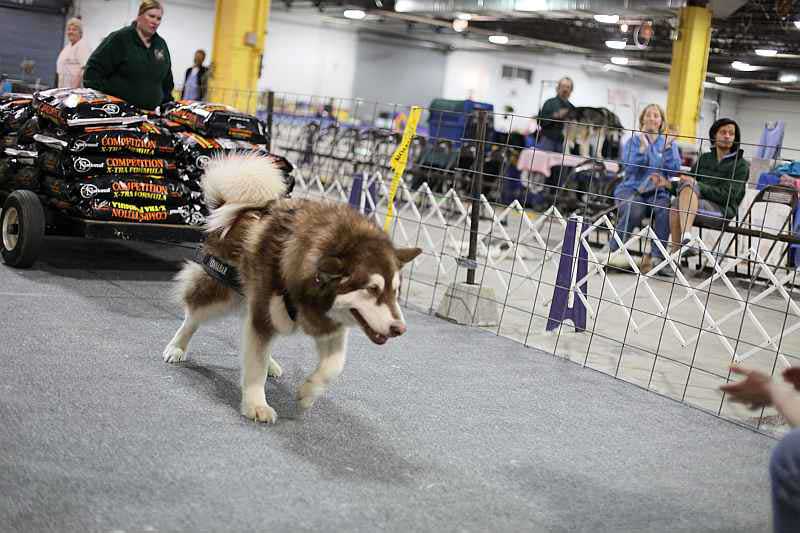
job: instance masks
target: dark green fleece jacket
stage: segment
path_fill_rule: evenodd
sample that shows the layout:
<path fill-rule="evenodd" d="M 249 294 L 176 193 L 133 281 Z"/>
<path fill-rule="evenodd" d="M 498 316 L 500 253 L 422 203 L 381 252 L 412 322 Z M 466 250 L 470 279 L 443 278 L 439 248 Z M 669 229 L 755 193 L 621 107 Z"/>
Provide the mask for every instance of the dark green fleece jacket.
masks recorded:
<path fill-rule="evenodd" d="M 137 33 L 135 23 L 109 34 L 95 50 L 89 58 L 84 76 L 84 85 L 124 100 L 142 109 L 153 110 L 162 103 L 172 100 L 173 80 L 170 55 L 166 42 L 156 33 L 152 38 L 150 48 L 146 47 Z"/>
<path fill-rule="evenodd" d="M 699 189 L 701 198 L 711 201 L 723 209 L 723 215 L 727 218 L 734 218 L 739 206 L 745 195 L 745 190 L 749 175 L 749 163 L 744 159 L 743 150 L 737 150 L 717 161 L 716 149 L 701 155 L 693 167 L 691 175 L 696 179 Z"/>

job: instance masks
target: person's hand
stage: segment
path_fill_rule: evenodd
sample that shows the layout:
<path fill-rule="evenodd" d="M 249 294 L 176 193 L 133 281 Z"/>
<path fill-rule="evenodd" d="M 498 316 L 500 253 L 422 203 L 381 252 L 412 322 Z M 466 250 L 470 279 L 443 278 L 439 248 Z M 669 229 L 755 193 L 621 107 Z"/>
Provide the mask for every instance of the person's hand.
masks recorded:
<path fill-rule="evenodd" d="M 660 174 L 654 173 L 649 176 L 649 178 L 653 183 L 656 187 L 667 188 L 670 184 L 669 180 Z"/>
<path fill-rule="evenodd" d="M 730 395 L 732 401 L 745 404 L 751 409 L 754 409 L 767 406 L 772 403 L 770 391 L 770 387 L 772 383 L 771 377 L 762 372 L 737 366 L 732 366 L 731 371 L 736 374 L 746 375 L 745 379 L 734 383 L 730 383 L 720 386 L 720 390 Z"/>
<path fill-rule="evenodd" d="M 680 181 L 687 184 L 692 186 L 694 185 L 696 181 L 693 177 L 684 174 L 680 174 Z"/>
<path fill-rule="evenodd" d="M 789 367 L 783 371 L 782 375 L 785 381 L 791 384 L 798 391 L 800 391 L 800 367 Z"/>
<path fill-rule="evenodd" d="M 569 111 L 569 108 L 563 108 L 553 114 L 553 118 L 561 119 L 567 115 Z"/>

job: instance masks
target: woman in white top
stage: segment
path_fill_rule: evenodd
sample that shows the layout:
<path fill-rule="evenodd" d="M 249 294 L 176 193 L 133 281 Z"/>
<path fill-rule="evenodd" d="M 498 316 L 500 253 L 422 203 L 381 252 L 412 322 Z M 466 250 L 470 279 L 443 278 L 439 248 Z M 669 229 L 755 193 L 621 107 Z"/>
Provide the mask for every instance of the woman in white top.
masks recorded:
<path fill-rule="evenodd" d="M 67 22 L 66 29 L 66 34 L 68 42 L 59 55 L 57 61 L 58 87 L 67 88 L 77 88 L 82 86 L 83 76 L 83 72 L 91 53 L 89 46 L 82 38 L 83 33 L 81 19 L 73 18 Z"/>

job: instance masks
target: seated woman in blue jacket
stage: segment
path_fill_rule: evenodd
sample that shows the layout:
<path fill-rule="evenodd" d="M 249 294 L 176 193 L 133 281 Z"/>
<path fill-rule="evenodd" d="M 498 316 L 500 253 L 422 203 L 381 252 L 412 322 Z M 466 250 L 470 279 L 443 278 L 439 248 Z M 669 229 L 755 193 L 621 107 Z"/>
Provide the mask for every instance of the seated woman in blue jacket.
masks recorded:
<path fill-rule="evenodd" d="M 651 226 L 666 250 L 670 250 L 669 242 L 670 230 L 669 214 L 670 192 L 662 185 L 680 169 L 680 158 L 677 145 L 664 134 L 666 119 L 663 109 L 658 104 L 650 104 L 644 108 L 639 117 L 639 130 L 624 145 L 622 162 L 625 166 L 625 179 L 614 191 L 618 212 L 618 218 L 615 230 L 623 243 L 630 238 L 633 231 L 640 226 L 644 218 L 649 217 Z M 623 253 L 610 256 L 607 265 L 626 269 L 631 268 Z M 652 242 L 650 252 L 654 266 L 663 260 L 662 255 L 656 244 Z M 673 269 L 666 265 L 655 273 L 670 277 L 674 276 Z M 612 235 L 609 246 L 611 252 L 616 251 L 619 247 Z"/>

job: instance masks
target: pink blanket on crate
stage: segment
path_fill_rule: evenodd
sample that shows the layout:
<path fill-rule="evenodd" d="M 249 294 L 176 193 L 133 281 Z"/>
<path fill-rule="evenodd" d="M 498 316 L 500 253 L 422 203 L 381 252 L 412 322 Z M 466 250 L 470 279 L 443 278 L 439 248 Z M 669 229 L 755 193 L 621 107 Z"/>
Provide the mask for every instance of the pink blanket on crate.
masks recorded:
<path fill-rule="evenodd" d="M 566 155 L 559 153 L 530 148 L 522 151 L 518 160 L 517 169 L 521 171 L 534 172 L 542 174 L 549 177 L 552 167 L 557 165 L 570 166 L 576 166 L 585 160 L 582 156 Z M 619 164 L 615 161 L 604 160 L 604 162 L 608 171 L 615 173 L 619 170 Z"/>

